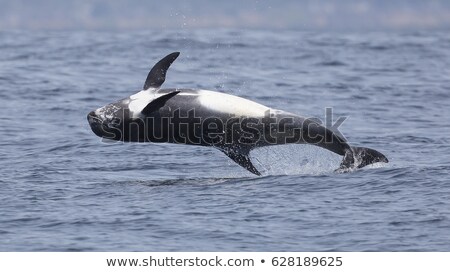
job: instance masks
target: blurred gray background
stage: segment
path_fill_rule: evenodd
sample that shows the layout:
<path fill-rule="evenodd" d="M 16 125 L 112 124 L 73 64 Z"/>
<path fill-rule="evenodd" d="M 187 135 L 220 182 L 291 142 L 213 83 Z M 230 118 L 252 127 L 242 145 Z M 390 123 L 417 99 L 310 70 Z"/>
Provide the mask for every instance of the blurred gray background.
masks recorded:
<path fill-rule="evenodd" d="M 405 29 L 445 29 L 450 27 L 450 1 L 440 0 L 423 1 L 419 0 L 392 0 L 364 1 L 346 0 L 336 1 L 326 0 L 296 1 L 262 0 L 256 1 L 236 0 L 218 1 L 196 0 L 191 1 L 177 0 L 150 1 L 142 0 L 36 0 L 0 0 L 0 30 L 21 29 L 47 29 L 128 30 L 172 28 L 212 28 L 221 27 L 279 29 L 369 30 L 374 29 L 392 30 Z"/>

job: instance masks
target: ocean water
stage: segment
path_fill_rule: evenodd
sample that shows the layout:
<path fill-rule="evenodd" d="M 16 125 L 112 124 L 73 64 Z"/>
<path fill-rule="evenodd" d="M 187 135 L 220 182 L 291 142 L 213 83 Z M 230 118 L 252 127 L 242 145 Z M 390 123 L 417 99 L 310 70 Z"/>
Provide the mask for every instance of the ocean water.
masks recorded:
<path fill-rule="evenodd" d="M 211 30 L 184 30 L 115 32 L 55 31 L 22 31 L 0 32 L 0 134 L 1 138 L 0 199 L 0 251 L 450 251 L 450 33 L 443 31 L 419 32 L 321 32 L 242 30 L 215 29 Z M 89 111 L 137 92 L 141 89 L 149 70 L 160 58 L 173 51 L 180 51 L 181 55 L 169 70 L 164 87 L 203 88 L 238 95 L 272 107 L 311 117 L 324 118 L 325 108 L 333 108 L 333 118 L 348 117 L 339 129 L 351 144 L 377 149 L 389 158 L 390 164 L 376 165 L 345 174 L 334 173 L 342 157 L 322 149 L 301 145 L 280 146 L 256 150 L 250 155 L 263 176 L 257 177 L 241 168 L 215 149 L 180 145 L 104 143 L 90 131 L 86 116 Z"/>

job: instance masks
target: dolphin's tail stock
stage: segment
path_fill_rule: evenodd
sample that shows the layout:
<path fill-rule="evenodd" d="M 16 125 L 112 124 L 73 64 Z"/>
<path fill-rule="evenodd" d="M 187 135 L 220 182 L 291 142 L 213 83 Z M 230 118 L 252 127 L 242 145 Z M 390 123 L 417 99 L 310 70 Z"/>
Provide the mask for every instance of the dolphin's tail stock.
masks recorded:
<path fill-rule="evenodd" d="M 361 147 L 350 147 L 346 152 L 340 166 L 336 171 L 339 172 L 346 172 L 350 171 L 354 169 L 362 168 L 368 165 L 380 162 L 388 163 L 388 160 L 385 155 L 373 149 Z"/>

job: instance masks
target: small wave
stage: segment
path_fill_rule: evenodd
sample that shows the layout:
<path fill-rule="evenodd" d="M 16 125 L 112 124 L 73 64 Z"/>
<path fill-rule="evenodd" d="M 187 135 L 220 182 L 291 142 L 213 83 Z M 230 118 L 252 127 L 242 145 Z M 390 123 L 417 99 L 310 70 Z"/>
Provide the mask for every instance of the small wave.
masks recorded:
<path fill-rule="evenodd" d="M 377 44 L 365 43 L 361 43 L 360 45 L 362 49 L 366 49 L 376 51 L 385 51 L 391 49 L 392 47 L 388 45 L 382 44 Z"/>
<path fill-rule="evenodd" d="M 347 66 L 347 64 L 341 61 L 335 60 L 331 60 L 329 61 L 323 61 L 316 64 L 319 66 L 329 66 L 334 67 L 343 66 Z"/>
<path fill-rule="evenodd" d="M 61 145 L 54 147 L 49 148 L 47 151 L 50 152 L 64 151 L 73 150 L 77 147 L 78 147 L 78 144 L 67 144 L 65 145 Z"/>
<path fill-rule="evenodd" d="M 216 185 L 224 183 L 242 182 L 246 182 L 250 180 L 258 179 L 258 177 L 254 177 L 250 178 L 246 177 L 245 178 L 239 177 L 235 177 L 231 178 L 177 178 L 173 179 L 151 180 L 140 180 L 130 181 L 130 183 L 134 183 L 140 185 L 151 187 L 169 186 L 186 185 Z"/>
<path fill-rule="evenodd" d="M 368 100 L 370 99 L 369 96 L 365 96 L 361 94 L 356 94 L 358 95 L 352 95 L 351 98 L 357 100 Z"/>
<path fill-rule="evenodd" d="M 206 48 L 211 47 L 211 44 L 206 42 L 191 38 L 161 38 L 154 41 L 152 42 L 156 45 L 154 46 L 169 47 L 189 47 L 202 48 Z"/>
<path fill-rule="evenodd" d="M 18 223 L 22 223 L 36 221 L 41 219 L 41 217 L 23 217 L 25 218 L 21 218 L 13 219 L 6 222 Z M 4 220 L 3 222 L 5 222 Z"/>
<path fill-rule="evenodd" d="M 65 222 L 59 221 L 55 222 L 53 222 L 40 225 L 38 226 L 41 228 L 51 228 L 63 225 L 65 224 Z"/>
<path fill-rule="evenodd" d="M 435 143 L 436 141 L 436 139 L 431 138 L 422 136 L 408 135 L 400 135 L 402 134 L 398 135 L 386 137 L 386 140 L 389 140 L 393 142 L 399 142 L 403 144 L 412 143 Z"/>
<path fill-rule="evenodd" d="M 288 83 L 282 82 L 279 82 L 275 83 L 275 86 L 280 87 L 292 87 L 293 85 Z"/>
<path fill-rule="evenodd" d="M 26 54 L 21 54 L 10 57 L 8 60 L 11 61 L 28 60 L 36 56 L 36 54 L 32 53 L 24 53 Z"/>

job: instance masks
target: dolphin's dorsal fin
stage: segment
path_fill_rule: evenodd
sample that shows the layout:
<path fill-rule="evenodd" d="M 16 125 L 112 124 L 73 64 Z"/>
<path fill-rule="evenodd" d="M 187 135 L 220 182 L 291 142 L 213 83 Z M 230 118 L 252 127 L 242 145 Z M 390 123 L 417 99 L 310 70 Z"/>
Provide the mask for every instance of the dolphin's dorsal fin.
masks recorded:
<path fill-rule="evenodd" d="M 154 66 L 149 73 L 146 80 L 144 85 L 143 90 L 146 90 L 150 88 L 158 88 L 164 83 L 165 79 L 166 73 L 171 64 L 176 60 L 180 53 L 179 52 L 175 52 L 168 55 L 162 59 L 157 63 Z"/>
<path fill-rule="evenodd" d="M 153 112 L 158 110 L 165 105 L 166 102 L 171 98 L 179 93 L 181 91 L 174 91 L 167 94 L 165 94 L 153 100 L 147 104 L 147 105 L 142 111 L 143 114 L 147 115 Z"/>
<path fill-rule="evenodd" d="M 235 162 L 252 173 L 256 175 L 261 176 L 261 174 L 252 163 L 249 157 L 249 151 L 245 150 L 237 151 L 239 150 L 229 149 L 221 149 L 225 154 Z"/>

